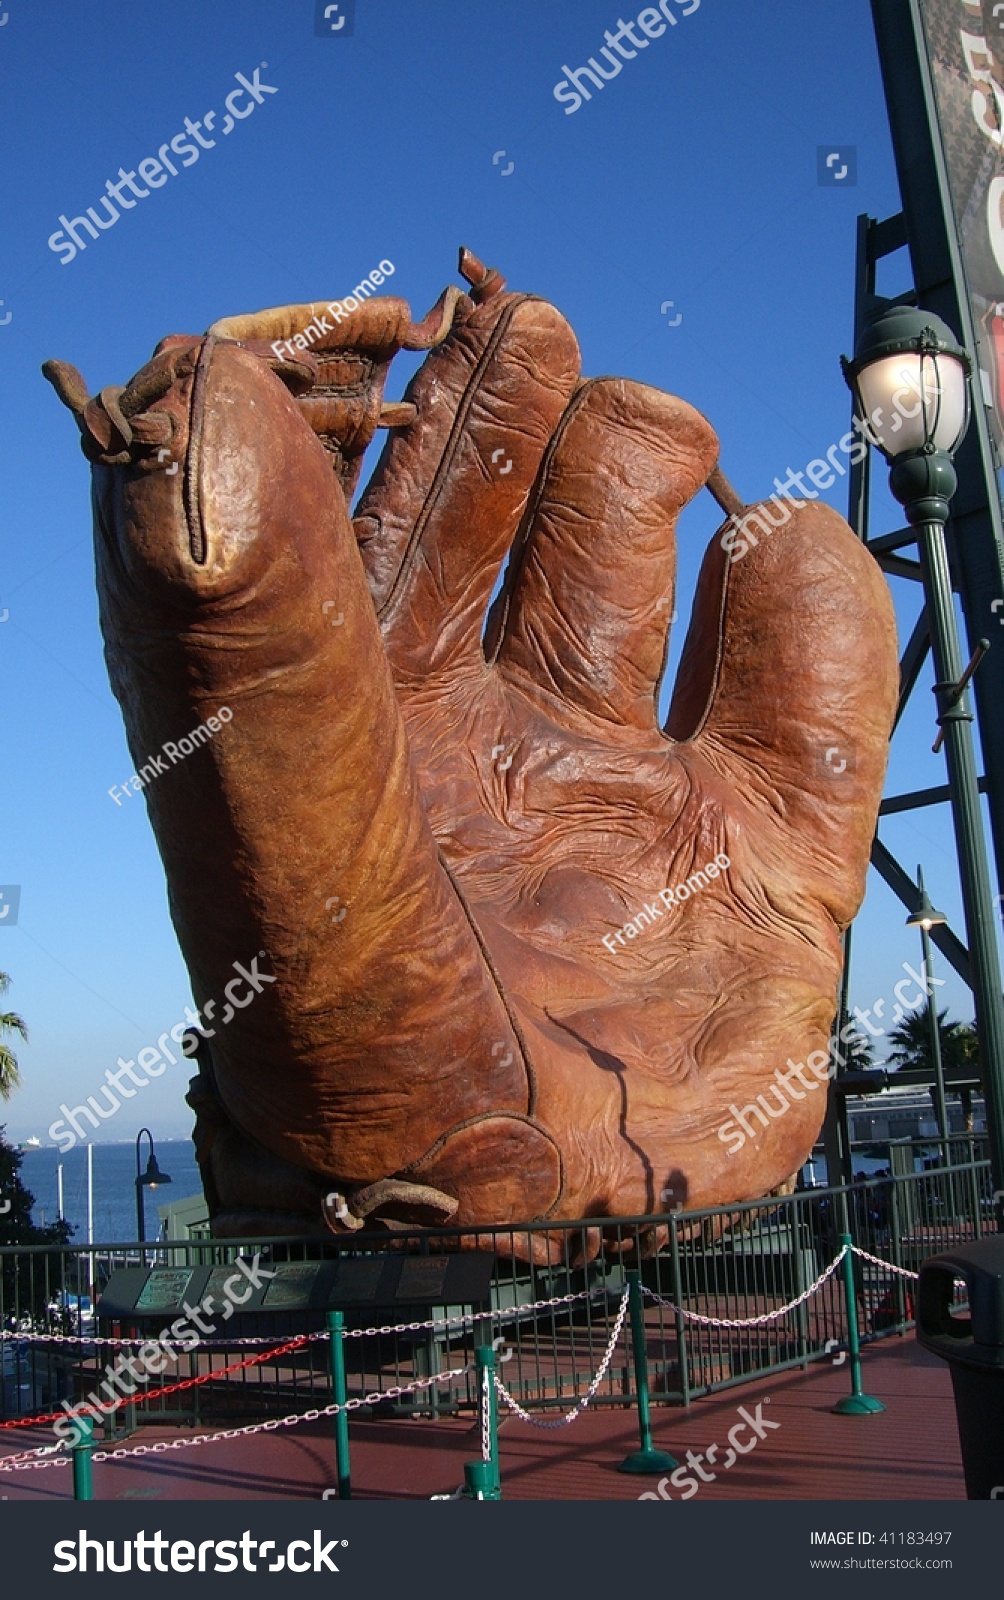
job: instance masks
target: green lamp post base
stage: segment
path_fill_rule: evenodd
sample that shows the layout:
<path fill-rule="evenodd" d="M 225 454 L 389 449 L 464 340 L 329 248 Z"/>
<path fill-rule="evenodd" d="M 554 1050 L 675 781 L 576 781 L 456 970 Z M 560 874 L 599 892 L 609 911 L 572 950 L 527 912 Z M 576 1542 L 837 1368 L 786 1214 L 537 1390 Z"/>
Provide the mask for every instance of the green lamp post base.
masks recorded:
<path fill-rule="evenodd" d="M 885 1412 L 886 1408 L 882 1402 L 875 1398 L 862 1393 L 845 1396 L 831 1408 L 833 1414 L 856 1416 L 874 1414 Z"/>
<path fill-rule="evenodd" d="M 620 1463 L 617 1470 L 624 1473 L 643 1475 L 663 1474 L 676 1469 L 679 1464 L 672 1456 L 665 1452 L 653 1448 L 641 1449 L 631 1453 Z"/>

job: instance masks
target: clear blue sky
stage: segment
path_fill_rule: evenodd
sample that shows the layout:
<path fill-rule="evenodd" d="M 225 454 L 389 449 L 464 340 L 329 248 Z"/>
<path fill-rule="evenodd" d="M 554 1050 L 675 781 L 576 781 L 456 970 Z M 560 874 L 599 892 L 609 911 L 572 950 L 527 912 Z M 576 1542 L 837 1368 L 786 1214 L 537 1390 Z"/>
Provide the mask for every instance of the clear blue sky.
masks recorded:
<path fill-rule="evenodd" d="M 13 979 L 9 1002 L 29 1020 L 32 1043 L 19 1051 L 26 1085 L 5 1110 L 11 1135 L 45 1134 L 61 1100 L 93 1093 L 118 1055 L 133 1056 L 181 1018 L 191 992 L 169 920 L 161 867 L 140 797 L 117 809 L 105 791 L 133 770 L 104 671 L 92 575 L 87 471 L 72 420 L 38 373 L 47 356 L 76 363 L 92 390 L 128 380 L 167 332 L 199 332 L 220 316 L 287 302 L 340 297 L 383 257 L 396 263 L 392 286 L 421 315 L 451 280 L 461 241 L 507 273 L 510 284 L 555 300 L 578 331 L 586 372 L 621 374 L 672 390 L 705 411 L 721 435 L 723 468 L 748 500 L 769 491 L 774 476 L 824 453 L 847 430 L 848 400 L 836 359 L 850 344 L 855 215 L 889 215 L 899 204 L 867 0 L 706 0 L 655 40 L 571 116 L 552 96 L 565 66 L 582 66 L 626 11 L 609 0 L 504 0 L 494 7 L 443 0 L 357 0 L 354 36 L 315 37 L 313 0 L 183 0 L 149 8 L 130 1 L 10 0 L 0 36 L 4 232 L 0 255 L 0 360 L 4 399 L 0 449 L 5 487 L 0 601 L 4 736 L 0 882 L 23 886 L 18 926 L 0 928 L 0 965 Z M 212 107 L 219 136 L 226 95 L 255 70 L 277 91 L 66 265 L 46 244 L 59 219 L 97 205 L 107 179 L 147 157 Z M 873 874 L 856 938 L 854 997 L 863 1006 L 886 994 L 919 951 L 899 905 Z M 952 841 L 942 809 L 891 821 L 882 834 L 910 869 L 922 859 L 932 895 L 961 927 Z M 106 1124 L 105 1138 L 130 1137 L 143 1120 L 162 1136 L 187 1132 L 186 1068 L 179 1064 Z M 944 781 L 942 760 L 928 753 L 934 730 L 931 697 L 922 688 L 894 746 L 890 790 Z M 699 561 L 720 514 L 705 495 L 681 525 L 681 603 L 685 614 Z M 817 185 L 817 145 L 856 146 L 858 184 L 844 189 Z M 953 1015 L 971 1016 L 968 994 L 941 963 Z M 895 583 L 903 636 L 915 620 L 917 594 Z M 405 359 L 387 389 L 395 397 L 411 370 Z M 823 497 L 845 510 L 840 482 Z"/>

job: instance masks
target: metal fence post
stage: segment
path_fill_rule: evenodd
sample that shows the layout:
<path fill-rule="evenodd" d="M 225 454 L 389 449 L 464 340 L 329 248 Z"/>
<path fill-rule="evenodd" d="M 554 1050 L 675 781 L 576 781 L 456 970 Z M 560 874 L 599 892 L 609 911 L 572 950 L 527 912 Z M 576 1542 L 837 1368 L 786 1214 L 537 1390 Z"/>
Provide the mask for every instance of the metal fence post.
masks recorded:
<path fill-rule="evenodd" d="M 347 1396 L 343 1338 L 344 1330 L 344 1316 L 342 1312 L 335 1311 L 327 1313 L 327 1323 L 329 1334 L 331 1370 L 334 1402 L 341 1408 L 335 1414 L 335 1447 L 338 1499 L 351 1499 L 351 1488 L 348 1419 L 345 1407 Z"/>
<path fill-rule="evenodd" d="M 74 1419 L 74 1425 L 79 1435 L 78 1441 L 71 1447 L 74 1499 L 81 1501 L 93 1501 L 92 1467 L 91 1456 L 93 1436 L 93 1424 L 90 1419 L 81 1415 Z"/>
<path fill-rule="evenodd" d="M 881 1401 L 866 1394 L 862 1388 L 859 1338 L 853 1256 L 852 1249 L 853 1241 L 850 1233 L 842 1233 L 839 1241 L 845 1249 L 842 1266 L 845 1293 L 849 1356 L 852 1388 L 851 1394 L 842 1398 L 832 1409 L 837 1415 L 866 1415 L 882 1412 L 886 1409 Z"/>
<path fill-rule="evenodd" d="M 902 1267 L 902 1253 L 900 1245 L 900 1214 L 898 1185 L 895 1179 L 890 1178 L 890 1252 L 894 1266 Z M 904 1280 L 900 1273 L 894 1273 L 894 1280 L 897 1311 L 901 1334 L 904 1330 L 906 1322 L 910 1320 L 907 1315 L 906 1292 Z"/>
<path fill-rule="evenodd" d="M 809 1234 L 802 1221 L 799 1195 L 790 1196 L 790 1228 L 794 1239 L 793 1260 L 795 1297 L 800 1296 L 806 1288 L 803 1255 L 803 1236 L 811 1241 Z M 801 1363 L 804 1371 L 808 1369 L 808 1306 L 804 1301 L 797 1309 L 798 1334 L 800 1349 Z"/>
<path fill-rule="evenodd" d="M 691 1402 L 691 1392 L 689 1358 L 685 1320 L 682 1315 L 683 1299 L 683 1280 L 677 1230 L 677 1218 L 674 1214 L 670 1226 L 671 1272 L 675 1310 L 675 1329 L 676 1333 L 681 1396 L 684 1407 L 689 1407 Z"/>
<path fill-rule="evenodd" d="M 671 1455 L 653 1447 L 650 1420 L 650 1401 L 644 1315 L 639 1271 L 630 1271 L 628 1275 L 629 1306 L 640 1438 L 640 1448 L 626 1456 L 617 1469 L 622 1472 L 636 1474 L 659 1474 L 674 1470 L 679 1464 Z"/>
<path fill-rule="evenodd" d="M 979 1176 L 978 1170 L 975 1164 L 974 1141 L 970 1139 L 970 1156 L 968 1168 L 969 1190 L 969 1197 L 972 1205 L 973 1233 L 975 1240 L 981 1239 L 983 1233 L 982 1222 L 982 1211 Z"/>
<path fill-rule="evenodd" d="M 479 1413 L 482 1442 L 482 1460 L 464 1463 L 465 1484 L 464 1491 L 466 1497 L 477 1500 L 502 1500 L 499 1464 L 497 1394 L 495 1383 L 495 1351 L 491 1345 L 480 1345 L 475 1350 L 479 1403 Z"/>

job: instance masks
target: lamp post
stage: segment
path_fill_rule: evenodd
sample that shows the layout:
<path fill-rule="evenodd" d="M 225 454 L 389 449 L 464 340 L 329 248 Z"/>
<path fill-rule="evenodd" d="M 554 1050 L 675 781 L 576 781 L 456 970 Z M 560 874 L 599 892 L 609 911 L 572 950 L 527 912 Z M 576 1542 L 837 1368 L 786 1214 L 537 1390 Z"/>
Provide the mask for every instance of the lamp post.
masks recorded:
<path fill-rule="evenodd" d="M 1004 1019 L 990 880 L 982 820 L 970 711 L 967 700 L 945 536 L 950 501 L 958 485 L 952 458 L 968 428 L 971 363 L 946 324 L 934 314 L 907 306 L 886 304 L 862 331 L 853 360 L 841 363 L 867 435 L 890 463 L 890 489 L 917 535 L 936 676 L 937 720 L 944 740 L 970 958 L 994 1187 L 998 1194 L 998 1224 L 1004 1225 Z"/>
<path fill-rule="evenodd" d="M 918 865 L 918 902 L 915 910 L 906 922 L 906 927 L 919 927 L 922 946 L 922 971 L 928 990 L 928 1011 L 934 1079 L 936 1112 L 942 1151 L 942 1164 L 947 1167 L 951 1162 L 949 1139 L 949 1126 L 938 1014 L 931 982 L 933 962 L 929 931 L 932 926 L 947 924 L 947 918 L 931 904 L 924 885 L 922 870 Z"/>
<path fill-rule="evenodd" d="M 149 1129 L 144 1128 L 139 1131 L 136 1141 L 136 1176 L 135 1181 L 137 1221 L 137 1237 L 141 1246 L 145 1241 L 144 1186 L 154 1189 L 159 1185 L 170 1183 L 172 1177 L 160 1170 L 156 1159 L 152 1135 Z M 141 1168 L 141 1141 L 145 1133 L 149 1142 L 150 1150 L 145 1174 Z M 141 1253 L 143 1266 L 146 1264 L 146 1253 L 144 1249 Z"/>

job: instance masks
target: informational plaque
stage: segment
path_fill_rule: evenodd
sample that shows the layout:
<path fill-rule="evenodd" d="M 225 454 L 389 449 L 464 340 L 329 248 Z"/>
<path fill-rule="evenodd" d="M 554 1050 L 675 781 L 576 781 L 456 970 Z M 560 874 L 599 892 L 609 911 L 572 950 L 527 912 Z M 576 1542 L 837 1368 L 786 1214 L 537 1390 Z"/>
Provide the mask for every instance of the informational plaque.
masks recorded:
<path fill-rule="evenodd" d="M 238 1294 L 243 1293 L 247 1282 L 241 1283 L 242 1275 L 238 1272 L 234 1264 L 222 1267 L 214 1267 L 202 1288 L 201 1299 L 204 1306 L 210 1297 L 213 1302 L 213 1308 L 218 1312 L 232 1297 L 226 1286 L 229 1280 L 233 1288 L 233 1279 L 236 1272 L 239 1285 Z"/>
<path fill-rule="evenodd" d="M 434 1257 L 414 1257 L 405 1259 L 395 1296 L 398 1300 L 425 1301 L 436 1304 L 442 1301 L 445 1291 L 447 1272 L 451 1258 L 447 1256 Z"/>
<path fill-rule="evenodd" d="M 309 1305 L 314 1286 L 322 1268 L 318 1262 L 317 1263 L 285 1264 L 279 1269 L 265 1291 L 263 1307 L 269 1311 Z"/>
<path fill-rule="evenodd" d="M 194 1274 L 191 1269 L 180 1269 L 158 1268 L 151 1272 L 136 1301 L 135 1310 L 148 1313 L 171 1310 L 182 1302 Z"/>
<path fill-rule="evenodd" d="M 334 1283 L 329 1296 L 329 1307 L 334 1308 L 344 1305 L 374 1303 L 376 1299 L 379 1285 L 385 1271 L 385 1260 L 381 1258 L 365 1259 L 345 1259 L 338 1263 Z"/>

